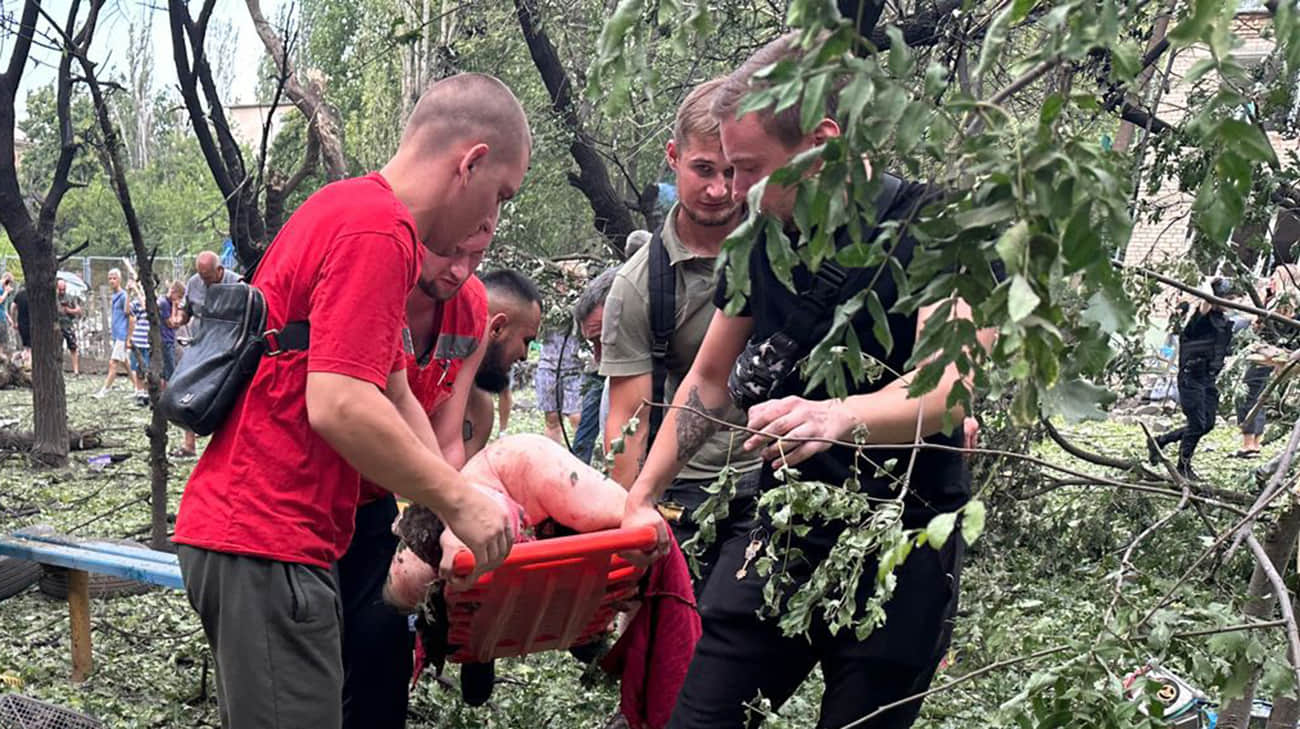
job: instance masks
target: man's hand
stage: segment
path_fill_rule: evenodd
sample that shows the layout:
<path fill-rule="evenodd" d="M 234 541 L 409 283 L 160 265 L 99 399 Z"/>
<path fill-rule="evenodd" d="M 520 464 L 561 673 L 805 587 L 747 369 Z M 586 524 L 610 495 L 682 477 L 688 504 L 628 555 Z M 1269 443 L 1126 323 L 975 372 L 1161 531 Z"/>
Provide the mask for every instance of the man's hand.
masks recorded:
<path fill-rule="evenodd" d="M 760 454 L 765 461 L 774 462 L 782 458 L 787 465 L 795 466 L 813 455 L 829 448 L 831 444 L 824 442 L 807 442 L 783 443 L 781 438 L 819 438 L 833 440 L 843 440 L 856 424 L 842 402 L 835 400 L 811 401 L 795 395 L 754 405 L 749 411 L 748 428 L 761 431 L 765 435 L 753 435 L 744 442 L 744 449 L 752 451 L 770 443 Z"/>
<path fill-rule="evenodd" d="M 469 576 L 452 584 L 462 588 L 473 584 L 478 576 L 500 565 L 509 553 L 519 527 L 518 515 L 510 513 L 503 496 L 497 492 L 471 483 L 455 500 L 454 508 L 443 515 L 446 525 L 471 551 L 475 560 L 475 569 Z"/>
<path fill-rule="evenodd" d="M 640 567 L 647 567 L 667 554 L 669 544 L 668 527 L 662 516 L 654 505 L 630 498 L 626 502 L 625 511 L 621 527 L 625 529 L 637 529 L 649 526 L 656 530 L 656 544 L 650 551 L 620 552 L 620 556 L 629 562 Z"/>

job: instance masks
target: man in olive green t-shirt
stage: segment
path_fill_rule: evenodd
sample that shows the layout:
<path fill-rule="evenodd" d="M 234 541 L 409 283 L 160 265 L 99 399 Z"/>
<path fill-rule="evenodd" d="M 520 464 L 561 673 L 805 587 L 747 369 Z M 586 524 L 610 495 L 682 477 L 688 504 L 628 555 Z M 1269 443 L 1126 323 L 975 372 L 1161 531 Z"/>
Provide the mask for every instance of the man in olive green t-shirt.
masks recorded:
<path fill-rule="evenodd" d="M 671 401 L 677 386 L 689 370 L 715 312 L 712 301 L 716 285 L 714 265 L 722 243 L 743 217 L 743 209 L 731 200 L 731 174 L 722 153 L 717 124 L 708 111 L 720 78 L 694 88 L 678 110 L 673 137 L 667 144 L 667 161 L 677 176 L 678 200 L 667 216 L 660 236 L 675 276 L 675 331 L 670 341 L 664 401 Z M 651 244 L 643 246 L 620 268 L 606 302 L 602 321 L 600 374 L 609 377 L 610 405 L 606 428 L 606 453 L 612 440 L 621 437 L 624 426 L 634 416 L 640 420 L 636 432 L 625 439 L 624 452 L 615 456 L 611 477 L 627 489 L 634 481 L 646 454 L 649 413 L 641 404 L 652 399 L 652 375 L 649 276 Z M 732 508 L 728 519 L 750 519 L 760 463 L 758 455 L 741 449 L 746 434 L 725 428 L 714 435 L 682 469 L 660 505 L 680 544 L 694 535 L 696 528 L 690 512 L 708 497 L 704 490 L 728 464 L 743 474 L 737 485 L 737 498 L 748 497 L 748 502 Z M 718 541 L 699 557 L 701 572 L 696 581 L 697 595 L 704 583 L 726 530 L 720 524 Z M 732 407 L 726 419 L 744 423 L 744 416 Z"/>

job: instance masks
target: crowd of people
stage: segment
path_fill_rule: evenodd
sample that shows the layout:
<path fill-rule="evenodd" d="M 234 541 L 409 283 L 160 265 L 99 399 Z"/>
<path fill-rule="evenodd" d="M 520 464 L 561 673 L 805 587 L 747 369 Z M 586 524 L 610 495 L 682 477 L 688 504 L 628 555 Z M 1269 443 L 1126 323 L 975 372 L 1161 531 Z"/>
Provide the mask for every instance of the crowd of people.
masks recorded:
<path fill-rule="evenodd" d="M 825 679 L 819 726 L 839 726 L 889 704 L 867 727 L 908 727 L 921 703 L 898 701 L 926 688 L 946 648 L 956 609 L 962 547 L 959 540 L 916 553 L 901 566 L 885 624 L 864 639 L 815 621 L 809 636 L 789 637 L 760 612 L 764 579 L 747 565 L 775 527 L 755 506 L 756 494 L 776 484 L 776 465 L 797 466 L 807 479 L 837 483 L 855 479 L 866 494 L 887 497 L 900 473 L 856 469 L 853 450 L 827 444 L 857 431 L 901 454 L 919 433 L 929 443 L 961 446 L 962 411 L 945 401 L 962 374 L 949 367 L 930 396 L 909 398 L 907 361 L 930 311 L 889 318 L 893 349 L 878 346 L 866 311 L 851 322 L 865 347 L 896 375 L 856 386 L 844 400 L 812 389 L 788 362 L 771 362 L 771 344 L 793 326 L 796 343 L 826 330 L 829 310 L 872 280 L 874 270 L 831 267 L 837 278 L 795 269 L 803 297 L 784 289 L 759 241 L 749 262 L 750 303 L 732 316 L 722 312 L 729 286 L 714 269 L 722 241 L 741 223 L 750 187 L 795 156 L 839 135 L 831 93 L 821 121 L 805 131 L 796 109 L 737 112 L 759 69 L 799 53 L 794 36 L 784 36 L 760 50 L 733 74 L 695 87 L 679 108 L 665 152 L 679 195 L 661 230 L 636 233 L 638 249 L 619 269 L 595 277 L 573 313 L 577 332 L 547 339 L 537 384 L 549 431 L 579 426 L 579 456 L 512 438 L 485 445 L 499 414 L 491 395 L 509 388 L 509 370 L 539 335 L 543 305 L 537 286 L 515 271 L 474 274 L 494 234 L 499 206 L 520 188 L 532 151 L 528 120 L 511 91 L 491 76 L 464 73 L 430 84 L 414 108 L 393 158 L 376 173 L 324 186 L 293 212 L 249 280 L 265 297 L 269 329 L 307 325 L 309 343 L 263 358 L 195 466 L 180 503 L 174 536 L 188 595 L 215 655 L 223 726 L 403 726 L 412 667 L 412 633 L 404 613 L 419 596 L 457 588 L 498 565 L 544 514 L 577 531 L 599 525 L 653 529 L 654 546 L 626 556 L 640 565 L 656 564 L 693 533 L 692 511 L 719 474 L 737 478 L 729 517 L 686 591 L 699 641 L 683 658 L 682 679 L 660 722 L 627 715 L 619 720 L 633 726 L 742 727 L 761 721 L 746 707 L 760 694 L 778 709 L 818 664 Z M 918 451 L 902 515 L 909 528 L 961 507 L 970 496 L 966 464 L 955 450 Z M 448 571 L 447 551 L 406 562 L 408 544 L 390 530 L 400 498 L 433 520 L 448 549 L 472 552 L 476 573 L 458 577 Z M 816 521 L 794 538 L 783 601 L 809 579 L 845 527 Z M 903 221 L 934 197 L 928 186 L 895 179 L 879 206 L 882 221 Z M 624 441 L 608 479 L 587 466 L 586 438 Z M 578 338 L 590 341 L 593 358 L 573 387 L 554 376 Z M 792 221 L 794 187 L 768 184 L 759 204 L 770 217 Z M 905 266 L 916 243 L 903 227 L 895 254 Z M 873 579 L 849 588 L 860 601 L 874 589 Z M 760 435 L 739 435 L 725 423 L 745 424 Z M 887 311 L 901 292 L 879 292 Z M 952 316 L 971 316 L 960 301 Z"/>

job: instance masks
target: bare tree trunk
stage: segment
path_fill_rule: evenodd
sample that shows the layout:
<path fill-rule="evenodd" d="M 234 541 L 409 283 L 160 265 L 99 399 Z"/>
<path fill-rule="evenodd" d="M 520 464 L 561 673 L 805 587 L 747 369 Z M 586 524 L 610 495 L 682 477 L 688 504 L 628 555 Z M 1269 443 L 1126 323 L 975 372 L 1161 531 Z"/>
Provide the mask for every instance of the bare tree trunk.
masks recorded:
<path fill-rule="evenodd" d="M 324 98 L 324 79 L 322 74 L 309 70 L 301 81 L 285 41 L 281 39 L 275 29 L 266 19 L 261 10 L 259 0 L 245 0 L 258 35 L 284 80 L 283 84 L 284 92 L 304 116 L 316 134 L 320 145 L 320 156 L 326 178 L 331 181 L 343 179 L 347 174 L 347 167 L 343 152 L 342 125 L 337 112 Z"/>
<path fill-rule="evenodd" d="M 90 90 L 103 143 L 107 171 L 124 217 L 135 254 L 149 323 L 150 361 L 147 381 L 152 413 L 150 425 L 146 430 L 150 444 L 151 492 L 151 547 L 160 550 L 170 550 L 167 515 L 169 463 L 167 459 L 168 427 L 167 420 L 157 405 L 162 382 L 163 344 L 161 334 L 161 317 L 157 299 L 152 255 L 146 248 L 125 175 L 126 165 L 123 159 L 120 135 L 111 120 L 107 104 L 95 73 L 95 68 L 82 52 L 77 57 Z"/>
<path fill-rule="evenodd" d="M 1268 531 L 1262 543 L 1270 561 L 1278 572 L 1284 574 L 1287 565 L 1294 552 L 1300 532 L 1300 504 L 1292 502 Z M 1275 599 L 1263 567 L 1257 563 L 1249 584 L 1247 601 L 1243 607 L 1242 614 L 1249 618 L 1264 620 L 1271 619 L 1277 608 Z M 1228 701 L 1219 714 L 1218 726 L 1228 729 L 1244 729 L 1248 725 L 1251 705 L 1259 675 L 1258 673 L 1247 684 L 1241 697 Z"/>
<path fill-rule="evenodd" d="M 568 182 L 587 197 L 594 214 L 594 226 L 606 239 L 608 246 L 618 254 L 622 254 L 627 235 L 638 227 L 632 217 L 629 203 L 620 196 L 611 182 L 608 170 L 595 145 L 586 131 L 578 113 L 571 80 L 554 46 L 542 25 L 535 0 L 514 0 L 518 18 L 527 47 L 552 100 L 552 106 L 562 126 L 570 136 L 569 150 L 580 172 L 568 174 Z"/>
<path fill-rule="evenodd" d="M 48 466 L 66 465 L 68 448 L 66 396 L 62 370 L 62 343 L 57 326 L 56 277 L 57 264 L 53 243 L 54 225 L 58 208 L 69 187 L 68 174 L 78 147 L 72 131 L 70 54 L 62 54 L 56 78 L 56 104 L 61 143 L 52 181 L 35 220 L 31 218 L 17 180 L 14 150 L 15 98 L 27 60 L 41 10 L 39 0 L 25 0 L 6 69 L 0 76 L 0 220 L 20 257 L 28 294 L 32 330 L 34 431 L 33 460 Z M 70 44 L 89 44 L 100 2 L 94 2 L 89 18 Z M 63 35 L 72 40 L 81 0 L 71 0 Z"/>

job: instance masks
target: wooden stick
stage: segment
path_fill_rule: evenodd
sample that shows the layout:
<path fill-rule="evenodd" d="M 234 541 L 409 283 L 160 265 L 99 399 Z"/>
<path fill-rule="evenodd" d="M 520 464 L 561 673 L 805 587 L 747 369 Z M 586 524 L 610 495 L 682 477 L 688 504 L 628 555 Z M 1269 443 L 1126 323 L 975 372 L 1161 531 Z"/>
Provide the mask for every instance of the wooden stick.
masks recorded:
<path fill-rule="evenodd" d="M 69 609 L 71 629 L 72 674 L 71 679 L 74 683 L 85 682 L 92 670 L 92 643 L 89 598 L 89 574 L 82 570 L 68 570 L 67 576 Z"/>

